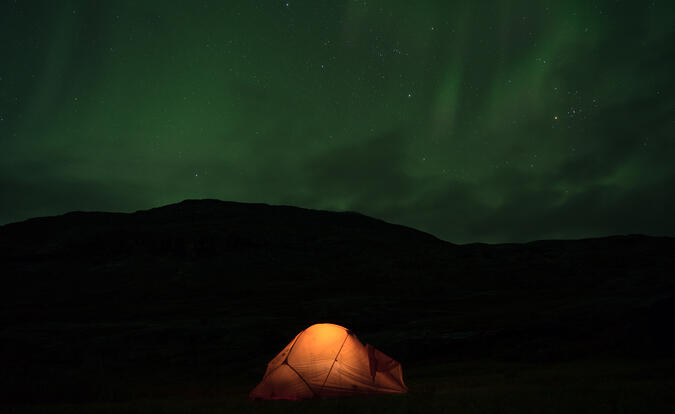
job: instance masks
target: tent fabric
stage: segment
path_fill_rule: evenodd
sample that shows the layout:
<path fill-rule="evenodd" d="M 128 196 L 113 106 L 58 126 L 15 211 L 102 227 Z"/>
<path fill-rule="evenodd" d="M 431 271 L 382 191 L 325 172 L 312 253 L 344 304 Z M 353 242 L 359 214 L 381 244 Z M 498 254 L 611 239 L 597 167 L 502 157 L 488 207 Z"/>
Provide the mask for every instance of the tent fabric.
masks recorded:
<path fill-rule="evenodd" d="M 398 362 L 370 345 L 364 346 L 350 330 L 338 325 L 325 323 L 313 325 L 301 332 L 276 356 L 269 362 L 262 381 L 250 392 L 250 399 L 303 399 L 359 395 L 404 393 L 408 390 L 402 379 L 402 369 Z"/>

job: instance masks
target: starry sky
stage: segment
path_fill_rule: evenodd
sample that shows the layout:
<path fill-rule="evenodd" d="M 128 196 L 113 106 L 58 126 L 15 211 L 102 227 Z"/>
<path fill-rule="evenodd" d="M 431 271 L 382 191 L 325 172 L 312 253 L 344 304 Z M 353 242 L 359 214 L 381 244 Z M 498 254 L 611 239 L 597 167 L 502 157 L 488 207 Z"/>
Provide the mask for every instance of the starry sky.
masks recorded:
<path fill-rule="evenodd" d="M 177 1 L 1 0 L 0 15 L 0 223 L 76 210 L 136 211 L 196 197 L 354 211 L 423 230 L 452 242 L 516 242 L 547 238 L 576 238 L 632 233 L 675 236 L 675 85 L 675 7 L 671 1 L 339 1 L 309 0 Z"/>

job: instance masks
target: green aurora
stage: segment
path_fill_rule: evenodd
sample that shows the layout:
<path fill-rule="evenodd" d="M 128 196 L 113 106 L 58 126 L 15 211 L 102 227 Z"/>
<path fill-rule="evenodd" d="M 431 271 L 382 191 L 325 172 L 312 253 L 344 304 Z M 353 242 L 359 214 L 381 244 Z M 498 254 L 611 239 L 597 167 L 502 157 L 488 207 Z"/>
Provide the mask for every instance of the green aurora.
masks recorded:
<path fill-rule="evenodd" d="M 315 209 L 350 210 L 417 228 L 453 242 L 510 242 L 549 238 L 576 238 L 628 233 L 675 235 L 675 87 L 675 5 L 668 1 L 291 1 L 18 1 L 0 1 L 0 223 L 76 210 L 135 211 L 195 197 L 294 205 Z"/>

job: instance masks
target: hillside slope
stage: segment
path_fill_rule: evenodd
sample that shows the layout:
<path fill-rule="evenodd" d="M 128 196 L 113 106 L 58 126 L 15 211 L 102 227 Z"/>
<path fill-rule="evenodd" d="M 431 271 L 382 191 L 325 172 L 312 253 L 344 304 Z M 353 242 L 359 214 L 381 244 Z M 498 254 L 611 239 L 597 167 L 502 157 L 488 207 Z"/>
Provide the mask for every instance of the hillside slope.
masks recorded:
<path fill-rule="evenodd" d="M 623 236 L 573 241 L 541 241 L 523 244 L 485 245 L 455 245 L 418 231 L 353 213 L 337 213 L 288 207 L 203 200 L 193 200 L 137 213 L 71 213 L 62 216 L 33 219 L 0 227 L 1 306 L 0 363 L 6 374 L 1 385 L 9 400 L 70 399 L 100 394 L 100 387 L 135 394 L 139 383 L 151 383 L 168 393 L 187 377 L 231 379 L 244 387 L 253 386 L 268 360 L 300 330 L 316 322 L 334 322 L 351 328 L 356 334 L 409 366 L 431 360 L 449 361 L 482 358 L 535 361 L 558 361 L 606 356 L 638 358 L 670 357 L 675 343 L 670 325 L 675 317 L 675 239 L 640 236 Z M 110 385 L 111 375 L 126 380 Z"/>

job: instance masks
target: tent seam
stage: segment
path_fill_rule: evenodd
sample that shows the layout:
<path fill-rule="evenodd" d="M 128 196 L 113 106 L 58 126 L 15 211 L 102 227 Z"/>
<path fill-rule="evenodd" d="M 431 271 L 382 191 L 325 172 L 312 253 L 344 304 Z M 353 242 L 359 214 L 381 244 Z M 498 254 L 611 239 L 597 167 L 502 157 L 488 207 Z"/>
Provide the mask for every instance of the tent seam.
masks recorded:
<path fill-rule="evenodd" d="M 286 364 L 292 371 L 296 373 L 296 374 L 303 382 L 305 384 L 315 397 L 318 397 L 318 395 L 312 388 L 308 383 L 296 369 L 289 364 L 287 362 Z"/>
<path fill-rule="evenodd" d="M 306 331 L 304 330 L 302 330 L 296 337 L 287 354 L 283 362 L 287 363 L 288 365 L 288 359 L 290 356 L 293 349 L 301 335 Z"/>
<path fill-rule="evenodd" d="M 346 341 L 350 334 L 348 330 L 344 330 L 346 331 L 346 336 L 337 353 L 325 379 L 319 391 L 320 392 L 322 391 L 329 376 L 340 353 Z"/>

